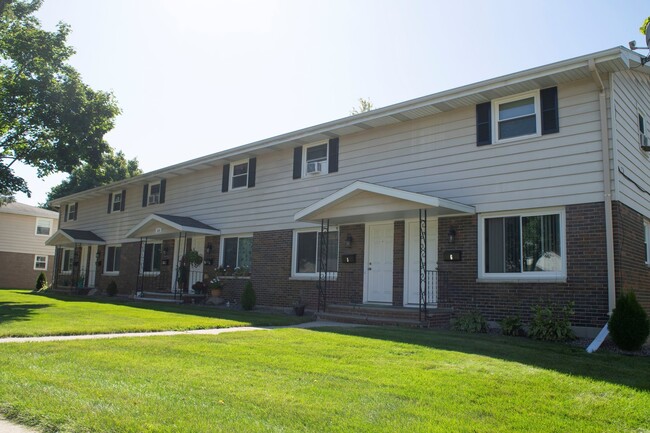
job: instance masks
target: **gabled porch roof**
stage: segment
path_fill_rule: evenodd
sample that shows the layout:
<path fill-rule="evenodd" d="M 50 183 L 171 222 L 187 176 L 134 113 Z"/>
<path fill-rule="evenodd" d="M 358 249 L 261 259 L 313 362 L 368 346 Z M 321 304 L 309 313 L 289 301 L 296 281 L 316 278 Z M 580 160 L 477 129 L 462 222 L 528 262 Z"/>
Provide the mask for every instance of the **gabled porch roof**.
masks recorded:
<path fill-rule="evenodd" d="M 190 217 L 158 214 L 151 214 L 145 218 L 130 230 L 126 235 L 127 238 L 150 238 L 161 239 L 170 238 L 180 233 L 186 233 L 188 236 L 215 235 L 221 234 L 219 230 Z"/>
<path fill-rule="evenodd" d="M 345 224 L 400 219 L 417 218 L 421 209 L 426 209 L 428 216 L 439 216 L 465 214 L 474 214 L 476 208 L 449 200 L 418 193 L 415 193 L 365 182 L 357 181 L 302 210 L 294 215 L 294 220 L 305 222 L 319 222 L 323 219 L 329 219 L 332 224 Z"/>
<path fill-rule="evenodd" d="M 76 244 L 103 245 L 105 241 L 91 231 L 70 229 L 60 229 L 52 235 L 45 243 L 48 246 L 72 246 Z"/>

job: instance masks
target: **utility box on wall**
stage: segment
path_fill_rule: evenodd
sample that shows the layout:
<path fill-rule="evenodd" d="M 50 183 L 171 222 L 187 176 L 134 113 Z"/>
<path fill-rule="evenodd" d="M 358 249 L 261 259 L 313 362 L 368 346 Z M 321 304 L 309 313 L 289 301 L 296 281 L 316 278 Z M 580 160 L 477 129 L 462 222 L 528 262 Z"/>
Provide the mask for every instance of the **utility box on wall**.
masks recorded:
<path fill-rule="evenodd" d="M 443 253 L 443 260 L 446 261 L 461 261 L 462 259 L 462 251 L 456 250 L 448 250 Z"/>
<path fill-rule="evenodd" d="M 356 263 L 356 254 L 344 254 L 343 256 L 342 254 L 341 262 L 344 263 Z"/>

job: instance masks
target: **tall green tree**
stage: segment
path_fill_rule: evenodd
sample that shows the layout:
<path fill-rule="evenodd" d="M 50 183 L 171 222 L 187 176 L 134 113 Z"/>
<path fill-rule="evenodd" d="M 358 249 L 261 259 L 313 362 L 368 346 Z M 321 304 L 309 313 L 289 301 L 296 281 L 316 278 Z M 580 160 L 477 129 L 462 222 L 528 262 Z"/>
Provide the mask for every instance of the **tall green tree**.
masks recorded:
<path fill-rule="evenodd" d="M 69 177 L 53 188 L 48 192 L 47 199 L 47 203 L 43 206 L 50 208 L 49 204 L 52 200 L 89 189 L 142 174 L 137 158 L 127 160 L 123 152 L 119 150 L 116 154 L 111 150 L 103 155 L 103 159 L 101 164 L 95 167 L 89 164 L 85 163 L 73 170 Z"/>
<path fill-rule="evenodd" d="M 374 109 L 374 105 L 370 100 L 370 99 L 359 98 L 359 106 L 357 107 L 353 107 L 350 112 L 350 115 L 355 115 L 366 112 L 370 111 Z"/>
<path fill-rule="evenodd" d="M 30 193 L 27 182 L 16 174 L 12 166 L 18 161 L 36 168 L 38 177 L 42 177 L 54 172 L 71 172 L 77 167 L 84 165 L 96 167 L 102 162 L 103 156 L 110 148 L 103 136 L 114 127 L 114 118 L 120 111 L 112 94 L 94 90 L 83 83 L 77 71 L 66 62 L 75 51 L 65 43 L 70 29 L 65 23 L 59 23 L 55 31 L 51 32 L 42 29 L 39 20 L 33 15 L 42 4 L 42 0 L 0 0 L 0 195 L 11 195 L 16 192 Z"/>

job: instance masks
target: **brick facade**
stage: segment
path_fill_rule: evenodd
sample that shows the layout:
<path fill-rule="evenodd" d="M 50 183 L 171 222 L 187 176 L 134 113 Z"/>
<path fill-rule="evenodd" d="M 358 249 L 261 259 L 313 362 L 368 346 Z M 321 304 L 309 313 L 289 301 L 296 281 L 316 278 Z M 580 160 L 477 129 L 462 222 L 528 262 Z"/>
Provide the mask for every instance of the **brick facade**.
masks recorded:
<path fill-rule="evenodd" d="M 614 224 L 614 245 L 615 255 L 617 296 L 626 291 L 634 290 L 637 298 L 646 311 L 650 313 L 650 268 L 645 262 L 645 249 L 644 217 L 640 214 L 627 206 L 619 202 L 615 202 L 613 206 Z"/>
<path fill-rule="evenodd" d="M 456 313 L 478 310 L 489 320 L 498 320 L 510 315 L 518 315 L 526 322 L 530 317 L 531 307 L 537 304 L 554 304 L 562 306 L 573 300 L 575 313 L 571 323 L 578 326 L 601 327 L 607 320 L 608 307 L 607 300 L 607 273 L 604 210 L 603 202 L 566 206 L 567 282 L 532 283 L 520 282 L 478 282 L 477 231 L 478 216 L 439 219 L 439 251 L 462 250 L 462 262 L 439 262 L 439 270 L 448 272 L 449 277 L 448 286 L 440 288 L 440 305 L 453 308 Z M 457 235 L 454 243 L 450 245 L 447 234 L 450 227 L 455 228 Z"/>
<path fill-rule="evenodd" d="M 404 249 L 405 243 L 405 221 L 394 221 L 394 228 L 393 253 L 393 306 L 404 306 L 404 267 L 405 253 Z"/>
<path fill-rule="evenodd" d="M 51 284 L 52 272 L 54 268 L 54 256 L 48 256 L 47 270 L 34 270 L 35 255 L 22 253 L 8 252 L 0 252 L 0 262 L 5 271 L 0 272 L 0 288 L 35 289 L 37 278 L 41 272 L 45 272 L 49 284 Z"/>

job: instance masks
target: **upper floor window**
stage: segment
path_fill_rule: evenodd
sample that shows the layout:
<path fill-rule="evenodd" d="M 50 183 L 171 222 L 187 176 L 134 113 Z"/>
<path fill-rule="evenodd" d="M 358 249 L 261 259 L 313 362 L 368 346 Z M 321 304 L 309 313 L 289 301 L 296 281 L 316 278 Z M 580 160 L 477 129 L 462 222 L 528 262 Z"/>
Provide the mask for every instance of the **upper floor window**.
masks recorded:
<path fill-rule="evenodd" d="M 645 131 L 646 116 L 641 113 L 638 114 L 638 118 L 639 140 L 640 148 L 645 151 L 650 151 L 650 139 Z"/>
<path fill-rule="evenodd" d="M 52 219 L 37 218 L 36 224 L 36 228 L 35 235 L 49 236 L 51 232 L 52 224 Z"/>
<path fill-rule="evenodd" d="M 550 210 L 510 215 L 481 216 L 479 222 L 479 276 L 487 278 L 527 278 L 531 277 L 542 278 L 564 278 L 566 274 L 564 236 L 564 210 Z"/>
<path fill-rule="evenodd" d="M 339 164 L 339 138 L 334 138 L 325 143 L 320 143 L 305 145 L 294 148 L 293 165 L 293 178 L 297 179 L 308 176 L 324 173 L 333 173 L 338 172 Z"/>
<path fill-rule="evenodd" d="M 159 204 L 165 203 L 166 185 L 166 179 L 161 179 L 160 181 L 147 184 L 143 185 L 142 207 Z M 124 202 L 125 197 L 125 191 L 123 190 L 121 194 L 122 196 L 121 200 Z M 122 204 L 122 211 L 124 207 Z"/>
<path fill-rule="evenodd" d="M 78 203 L 70 203 L 72 204 L 67 204 L 65 208 L 64 220 L 66 221 L 71 220 L 75 220 L 77 219 L 78 209 Z"/>
<path fill-rule="evenodd" d="M 226 192 L 229 190 L 251 188 L 255 186 L 256 176 L 256 156 L 248 159 L 234 162 L 230 164 L 224 164 L 223 167 L 222 188 L 222 192 Z"/>
<path fill-rule="evenodd" d="M 328 146 L 326 142 L 321 144 L 306 147 L 304 152 L 305 158 L 303 172 L 307 175 L 313 175 L 328 172 Z"/>
<path fill-rule="evenodd" d="M 539 92 L 534 92 L 523 95 L 519 95 L 513 98 L 506 98 L 493 101 L 494 107 L 496 137 L 497 141 L 505 140 L 517 137 L 538 135 L 540 128 L 540 121 Z"/>
<path fill-rule="evenodd" d="M 115 193 L 113 194 L 112 203 L 112 211 L 114 212 L 118 212 L 122 210 L 122 203 L 123 199 L 121 191 L 120 193 Z"/>
<path fill-rule="evenodd" d="M 35 256 L 34 266 L 34 270 L 47 270 L 48 260 L 48 256 L 38 255 Z"/>

